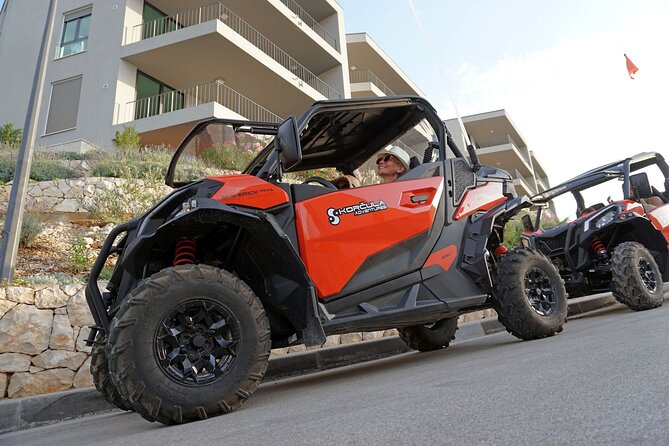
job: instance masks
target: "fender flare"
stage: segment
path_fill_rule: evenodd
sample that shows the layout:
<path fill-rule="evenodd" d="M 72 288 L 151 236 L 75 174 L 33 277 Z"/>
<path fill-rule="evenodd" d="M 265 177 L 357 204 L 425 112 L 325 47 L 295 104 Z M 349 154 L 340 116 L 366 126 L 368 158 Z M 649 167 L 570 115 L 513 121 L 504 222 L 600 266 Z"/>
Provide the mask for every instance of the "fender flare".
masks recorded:
<path fill-rule="evenodd" d="M 486 247 L 496 221 L 503 220 L 507 220 L 519 213 L 522 209 L 530 207 L 532 203 L 527 196 L 521 196 L 501 203 L 483 214 L 475 214 L 470 217 L 470 221 L 464 239 L 464 254 L 462 257 L 461 268 L 486 292 L 492 292 L 494 285 L 488 269 L 486 257 L 488 253 Z"/>
<path fill-rule="evenodd" d="M 206 223 L 227 223 L 244 229 L 262 242 L 262 249 L 268 254 L 260 261 L 268 286 L 265 295 L 258 296 L 265 304 L 269 303 L 286 317 L 297 331 L 301 332 L 306 346 L 321 345 L 327 340 L 319 316 L 315 288 L 298 253 L 284 231 L 273 216 L 267 212 L 236 208 L 208 198 L 198 198 L 196 208 L 164 223 L 152 232 L 138 235 L 128 247 L 124 257 L 124 269 L 130 274 L 136 277 L 142 277 L 144 266 L 149 260 L 152 247 L 158 243 L 174 240 L 177 234 L 182 235 L 184 227 Z"/>

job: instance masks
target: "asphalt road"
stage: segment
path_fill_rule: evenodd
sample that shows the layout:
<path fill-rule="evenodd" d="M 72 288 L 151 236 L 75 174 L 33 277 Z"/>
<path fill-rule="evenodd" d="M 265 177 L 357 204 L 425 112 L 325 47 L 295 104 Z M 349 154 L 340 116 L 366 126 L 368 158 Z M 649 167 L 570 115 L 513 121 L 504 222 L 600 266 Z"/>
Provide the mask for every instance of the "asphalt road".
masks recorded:
<path fill-rule="evenodd" d="M 327 445 L 548 444 L 669 445 L 669 301 L 664 306 L 652 311 L 634 312 L 617 305 L 569 322 L 563 333 L 547 339 L 523 343 L 505 332 L 456 343 L 445 350 L 429 353 L 408 353 L 390 358 L 266 384 L 238 412 L 206 421 L 171 427 L 148 423 L 136 414 L 115 412 L 7 434 L 0 436 L 1 445 L 194 445 Z"/>

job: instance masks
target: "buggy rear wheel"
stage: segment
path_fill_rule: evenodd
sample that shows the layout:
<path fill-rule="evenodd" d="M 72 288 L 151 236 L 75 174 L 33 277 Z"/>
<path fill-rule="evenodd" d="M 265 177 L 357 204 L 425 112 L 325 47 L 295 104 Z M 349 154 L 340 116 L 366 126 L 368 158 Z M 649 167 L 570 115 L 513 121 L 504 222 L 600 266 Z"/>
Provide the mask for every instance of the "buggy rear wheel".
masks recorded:
<path fill-rule="evenodd" d="M 566 293 L 563 282 L 555 266 L 542 254 L 536 251 L 525 249 L 514 249 L 504 256 L 497 266 L 497 282 L 494 295 L 494 305 L 498 315 L 498 319 L 506 328 L 508 332 L 521 339 L 530 340 L 551 336 L 562 331 L 567 315 L 568 306 Z"/>
<path fill-rule="evenodd" d="M 269 323 L 260 301 L 245 283 L 226 271 L 204 265 L 188 265 L 164 270 L 152 276 L 131 292 L 113 321 L 108 344 L 110 371 L 114 382 L 140 415 L 149 420 L 169 424 L 174 424 L 198 420 L 226 413 L 236 409 L 255 392 L 266 370 L 270 351 L 270 336 Z"/>
<path fill-rule="evenodd" d="M 633 310 L 641 311 L 658 307 L 662 305 L 664 300 L 663 281 L 660 270 L 651 253 L 641 244 L 634 242 L 625 242 L 617 246 L 614 250 L 612 260 L 612 292 L 617 301 L 626 305 Z"/>
<path fill-rule="evenodd" d="M 398 329 L 399 335 L 406 345 L 415 350 L 422 351 L 431 351 L 447 347 L 454 338 L 455 333 L 458 328 L 458 317 L 442 319 L 431 324 L 411 326 Z"/>

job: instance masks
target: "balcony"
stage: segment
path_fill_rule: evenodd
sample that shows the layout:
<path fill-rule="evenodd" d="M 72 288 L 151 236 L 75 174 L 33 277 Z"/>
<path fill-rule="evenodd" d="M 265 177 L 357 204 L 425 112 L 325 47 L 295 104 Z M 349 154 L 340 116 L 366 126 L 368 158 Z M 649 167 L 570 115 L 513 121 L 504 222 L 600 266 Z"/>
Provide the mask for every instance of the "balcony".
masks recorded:
<path fill-rule="evenodd" d="M 221 82 L 215 81 L 144 98 L 127 103 L 124 107 L 118 107 L 115 119 L 115 124 L 119 125 L 131 123 L 141 135 L 143 144 L 169 145 L 176 146 L 186 134 L 194 124 L 204 119 L 213 118 L 243 119 L 257 121 L 281 122 L 282 118 L 232 89 Z"/>
<path fill-rule="evenodd" d="M 321 25 L 303 8 L 293 0 L 279 0 L 288 8 L 305 24 L 310 28 L 329 45 L 338 52 L 340 51 L 338 40 Z"/>
<path fill-rule="evenodd" d="M 520 171 L 524 177 L 533 177 L 534 174 L 527 149 L 519 147 L 511 136 L 507 134 L 502 136 L 492 137 L 483 139 L 478 137 L 475 141 L 475 144 L 482 163 L 491 166 L 500 166 L 504 169 L 509 170 L 515 169 Z"/>
<path fill-rule="evenodd" d="M 360 70 L 350 70 L 349 74 L 351 86 L 351 93 L 354 98 L 360 97 L 379 96 L 395 96 L 396 94 L 370 70 L 366 69 Z"/>
<path fill-rule="evenodd" d="M 263 97 L 263 102 L 279 113 L 285 115 L 296 114 L 316 100 L 341 98 L 341 94 L 221 3 L 216 3 L 140 24 L 131 29 L 127 38 L 128 43 L 123 48 L 123 59 L 145 72 L 177 88 L 198 84 L 213 78 L 222 78 L 243 95 L 256 101 Z"/>
<path fill-rule="evenodd" d="M 513 171 L 509 170 L 513 178 L 513 183 L 515 187 L 518 196 L 525 195 L 530 197 L 536 194 L 537 192 L 536 188 L 533 184 L 534 182 L 532 178 L 527 178 L 522 175 L 517 169 L 513 169 Z"/>

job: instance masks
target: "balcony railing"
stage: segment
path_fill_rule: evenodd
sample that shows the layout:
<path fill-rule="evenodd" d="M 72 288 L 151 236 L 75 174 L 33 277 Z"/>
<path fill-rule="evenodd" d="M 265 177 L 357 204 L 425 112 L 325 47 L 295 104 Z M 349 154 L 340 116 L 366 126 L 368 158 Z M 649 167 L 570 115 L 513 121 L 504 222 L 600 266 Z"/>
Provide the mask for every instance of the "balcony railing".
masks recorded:
<path fill-rule="evenodd" d="M 121 122 L 126 122 L 193 107 L 210 102 L 216 102 L 249 120 L 259 121 L 278 122 L 283 121 L 280 117 L 222 83 L 217 81 L 173 91 L 140 99 L 126 104 L 125 117 Z"/>
<path fill-rule="evenodd" d="M 339 51 L 337 39 L 333 36 L 298 4 L 293 0 L 280 0 L 285 5 L 304 23 L 308 26 L 326 42 L 336 50 Z"/>
<path fill-rule="evenodd" d="M 532 178 L 528 178 L 524 176 L 516 169 L 515 168 L 512 174 L 513 174 L 513 178 L 514 180 L 518 180 L 522 182 L 527 186 L 528 186 L 529 191 L 533 194 L 537 192 L 535 182 Z M 500 167 L 504 168 L 504 165 Z"/>
<path fill-rule="evenodd" d="M 480 148 L 484 148 L 508 144 L 512 144 L 517 147 L 519 147 L 511 136 L 507 134 L 502 136 L 493 137 L 482 139 L 476 139 L 476 145 Z"/>
<path fill-rule="evenodd" d="M 324 96 L 330 99 L 340 99 L 342 95 L 297 61 L 221 3 L 216 3 L 210 5 L 164 17 L 137 25 L 132 30 L 129 43 L 140 41 L 184 28 L 215 20 L 219 20 L 225 24 L 267 55 Z"/>
<path fill-rule="evenodd" d="M 349 70 L 350 78 L 350 82 L 353 83 L 365 82 L 369 82 L 375 85 L 387 96 L 395 96 L 396 94 L 370 70 Z"/>

